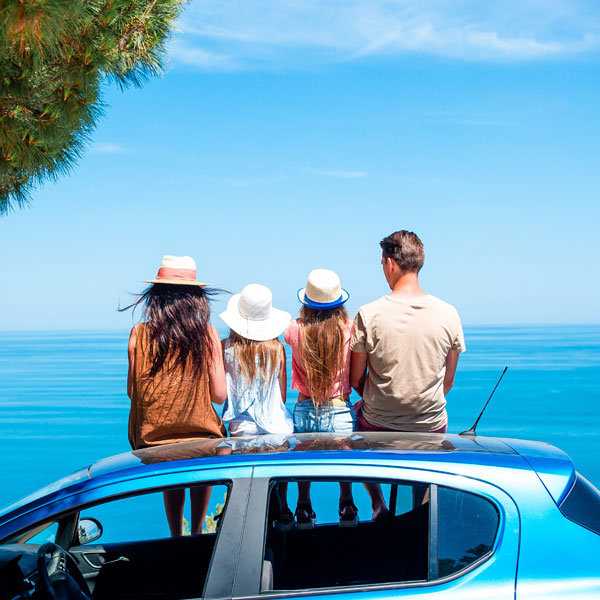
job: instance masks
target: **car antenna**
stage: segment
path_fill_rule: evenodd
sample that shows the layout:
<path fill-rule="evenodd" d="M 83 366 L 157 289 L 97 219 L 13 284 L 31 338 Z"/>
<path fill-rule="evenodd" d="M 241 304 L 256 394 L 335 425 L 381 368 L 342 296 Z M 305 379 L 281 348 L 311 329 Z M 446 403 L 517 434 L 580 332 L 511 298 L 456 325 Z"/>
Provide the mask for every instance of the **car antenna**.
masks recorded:
<path fill-rule="evenodd" d="M 491 399 L 502 379 L 508 368 L 506 365 L 490 395 L 487 401 L 472 427 L 471 428 L 460 433 L 459 435 L 463 436 L 476 436 L 476 428 L 479 422 L 479 421 L 487 407 Z"/>

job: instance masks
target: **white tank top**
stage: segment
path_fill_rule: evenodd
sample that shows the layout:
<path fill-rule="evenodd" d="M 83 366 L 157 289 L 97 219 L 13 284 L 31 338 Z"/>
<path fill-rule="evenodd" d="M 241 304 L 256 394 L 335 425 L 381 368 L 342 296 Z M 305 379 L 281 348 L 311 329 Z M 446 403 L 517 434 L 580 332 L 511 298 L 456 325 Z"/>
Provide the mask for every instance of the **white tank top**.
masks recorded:
<path fill-rule="evenodd" d="M 270 434 L 286 434 L 294 432 L 292 413 L 283 405 L 278 377 L 279 367 L 269 382 L 265 381 L 259 373 L 249 385 L 242 378 L 236 358 L 227 341 L 225 347 L 224 356 L 227 390 L 227 398 L 222 418 L 223 422 L 230 423 L 234 421 L 253 421 L 261 433 Z M 258 364 L 259 357 L 257 354 L 254 358 Z"/>

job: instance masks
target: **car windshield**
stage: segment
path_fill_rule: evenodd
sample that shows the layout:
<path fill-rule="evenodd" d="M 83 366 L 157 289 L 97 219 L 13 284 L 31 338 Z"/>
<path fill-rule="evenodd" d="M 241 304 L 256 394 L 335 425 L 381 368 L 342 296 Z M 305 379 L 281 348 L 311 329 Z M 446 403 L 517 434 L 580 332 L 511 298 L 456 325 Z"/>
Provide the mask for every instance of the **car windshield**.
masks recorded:
<path fill-rule="evenodd" d="M 73 473 L 58 480 L 7 506 L 1 509 L 0 510 L 0 517 L 20 507 L 40 499 L 79 481 L 90 478 L 88 468 L 84 468 L 78 470 Z"/>

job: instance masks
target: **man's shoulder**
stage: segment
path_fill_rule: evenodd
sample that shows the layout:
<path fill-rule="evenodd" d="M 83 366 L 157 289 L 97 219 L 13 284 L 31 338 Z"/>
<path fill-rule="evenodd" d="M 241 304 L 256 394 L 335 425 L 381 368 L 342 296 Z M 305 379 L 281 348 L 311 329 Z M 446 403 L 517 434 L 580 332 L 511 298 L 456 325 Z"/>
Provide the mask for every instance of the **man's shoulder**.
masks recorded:
<path fill-rule="evenodd" d="M 357 314 L 360 313 L 364 317 L 374 314 L 380 311 L 382 307 L 386 305 L 386 297 L 384 296 L 375 300 L 363 305 L 358 309 Z"/>
<path fill-rule="evenodd" d="M 428 302 L 431 307 L 442 312 L 452 316 L 459 318 L 458 310 L 451 304 L 443 300 L 436 296 L 428 295 Z"/>

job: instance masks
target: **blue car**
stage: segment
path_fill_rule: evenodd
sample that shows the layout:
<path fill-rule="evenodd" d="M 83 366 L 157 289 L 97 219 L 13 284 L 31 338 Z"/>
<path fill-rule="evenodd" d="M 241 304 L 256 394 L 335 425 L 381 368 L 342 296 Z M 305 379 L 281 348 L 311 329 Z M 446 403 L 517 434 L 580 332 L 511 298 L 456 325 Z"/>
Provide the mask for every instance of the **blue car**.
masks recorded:
<path fill-rule="evenodd" d="M 542 443 L 496 438 L 434 434 L 356 433 L 346 437 L 334 434 L 301 434 L 208 440 L 149 448 L 104 459 L 65 478 L 4 510 L 0 516 L 0 600 L 30 597 L 55 600 L 173 599 L 200 598 L 208 599 L 313 598 L 384 600 L 395 598 L 496 599 L 600 598 L 600 493 L 576 471 L 569 457 L 557 448 Z M 162 491 L 209 485 L 210 499 L 203 534 L 169 537 L 164 511 Z M 293 509 L 300 481 L 312 481 L 311 494 L 316 520 L 314 527 L 298 528 L 280 518 L 286 497 Z M 339 482 L 352 482 L 360 519 L 356 526 L 339 526 Z M 380 485 L 391 514 L 373 521 L 364 482 Z"/>

